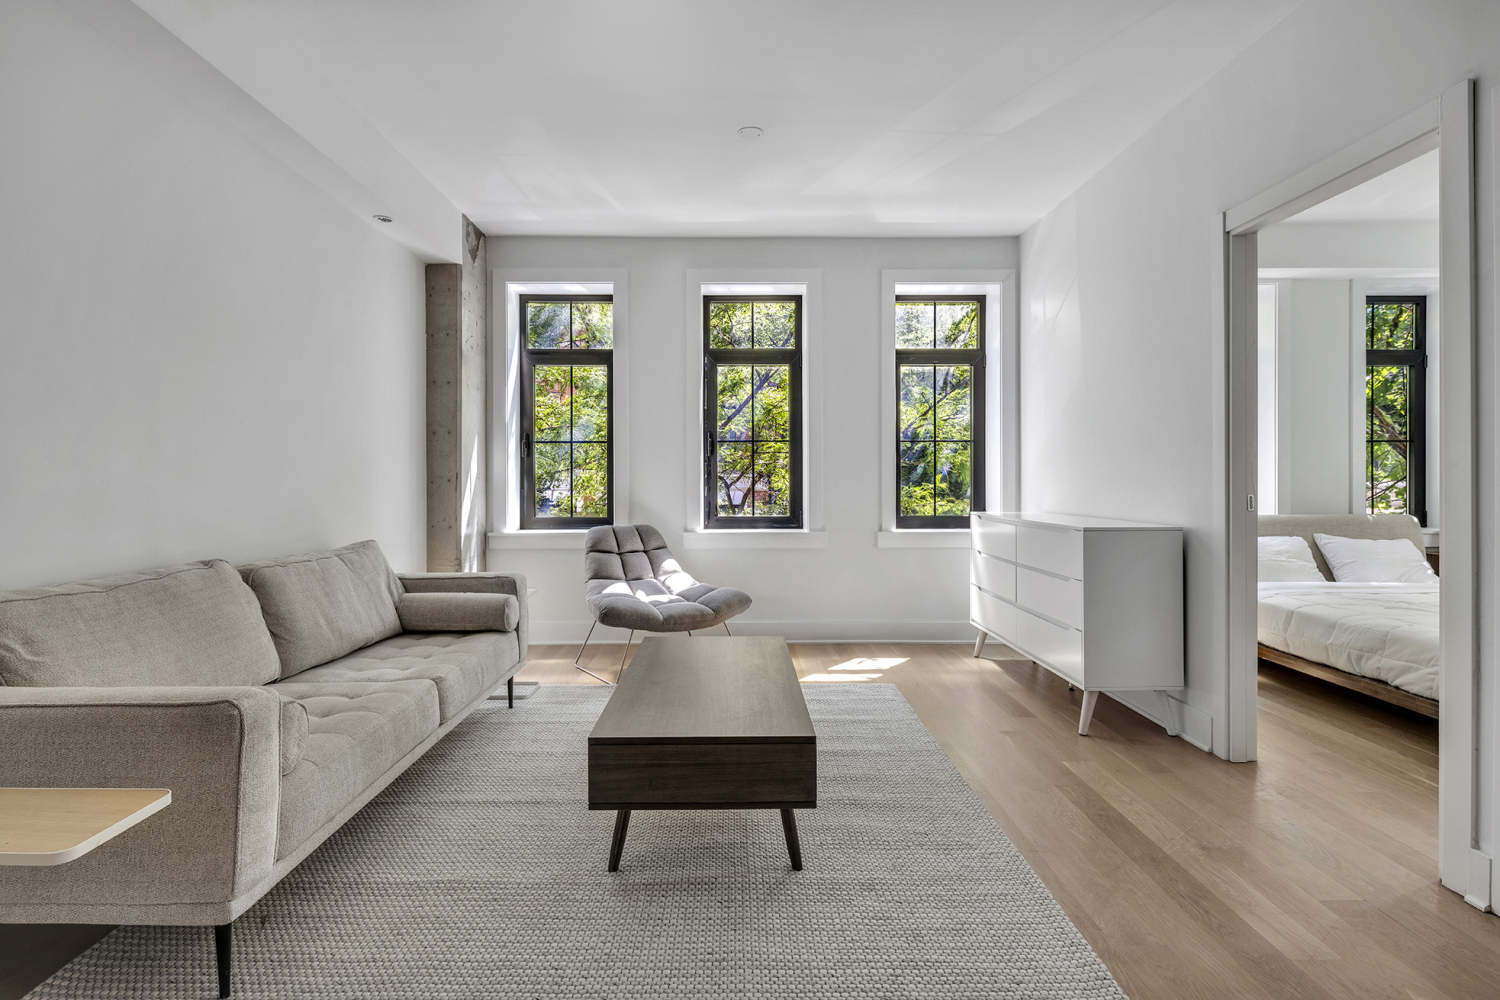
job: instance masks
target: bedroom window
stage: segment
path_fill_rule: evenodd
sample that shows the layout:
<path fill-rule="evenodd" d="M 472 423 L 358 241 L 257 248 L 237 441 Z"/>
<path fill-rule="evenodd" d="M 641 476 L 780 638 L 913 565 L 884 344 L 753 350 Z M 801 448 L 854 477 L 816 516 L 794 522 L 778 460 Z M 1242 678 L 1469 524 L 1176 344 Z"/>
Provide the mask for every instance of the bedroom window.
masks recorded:
<path fill-rule="evenodd" d="M 985 297 L 925 297 L 898 295 L 895 301 L 897 404 L 897 528 L 967 528 L 970 510 L 984 510 L 984 309 Z"/>
<path fill-rule="evenodd" d="M 521 296 L 519 303 L 521 322 L 521 529 L 584 527 L 612 523 L 612 443 L 613 297 L 608 295 Z"/>
<path fill-rule="evenodd" d="M 704 323 L 705 528 L 803 528 L 802 439 L 802 296 L 703 296 Z"/>
<path fill-rule="evenodd" d="M 1405 513 L 1415 516 L 1424 527 L 1428 523 L 1425 505 L 1426 377 L 1425 296 L 1369 296 L 1366 305 L 1366 420 L 1367 514 Z"/>

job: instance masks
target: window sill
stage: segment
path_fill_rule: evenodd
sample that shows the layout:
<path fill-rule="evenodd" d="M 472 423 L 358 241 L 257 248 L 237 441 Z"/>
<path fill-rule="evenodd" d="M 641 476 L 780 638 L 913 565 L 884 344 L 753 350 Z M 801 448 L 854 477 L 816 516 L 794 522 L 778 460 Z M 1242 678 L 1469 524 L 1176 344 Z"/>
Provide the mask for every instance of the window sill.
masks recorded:
<path fill-rule="evenodd" d="M 576 529 L 523 530 L 492 532 L 487 535 L 487 544 L 490 549 L 537 549 L 582 550 L 587 528 L 574 528 Z"/>
<path fill-rule="evenodd" d="M 885 530 L 877 532 L 877 548 L 969 548 L 971 544 L 969 528 L 950 528 L 948 529 L 907 529 Z"/>
<path fill-rule="evenodd" d="M 685 530 L 683 537 L 683 549 L 810 549 L 827 547 L 826 531 L 798 529 L 745 529 L 693 530 Z"/>

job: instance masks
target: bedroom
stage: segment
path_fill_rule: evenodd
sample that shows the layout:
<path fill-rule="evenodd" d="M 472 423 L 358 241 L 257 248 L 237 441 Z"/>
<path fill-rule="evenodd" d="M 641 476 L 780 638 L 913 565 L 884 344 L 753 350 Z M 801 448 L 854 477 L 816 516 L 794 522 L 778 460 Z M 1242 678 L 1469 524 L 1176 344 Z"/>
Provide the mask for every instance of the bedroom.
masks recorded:
<path fill-rule="evenodd" d="M 1262 231 L 1258 238 L 1257 333 L 1257 630 L 1260 685 L 1304 690 L 1361 704 L 1379 739 L 1431 763 L 1436 759 L 1439 676 L 1440 473 L 1438 368 L 1439 153 L 1434 149 Z"/>

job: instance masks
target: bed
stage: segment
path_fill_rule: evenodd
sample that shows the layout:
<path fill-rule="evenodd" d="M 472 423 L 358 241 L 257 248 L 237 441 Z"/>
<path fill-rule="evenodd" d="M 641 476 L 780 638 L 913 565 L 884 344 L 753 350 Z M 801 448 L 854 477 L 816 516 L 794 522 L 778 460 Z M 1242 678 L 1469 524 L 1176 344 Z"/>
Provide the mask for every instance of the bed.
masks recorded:
<path fill-rule="evenodd" d="M 1325 582 L 1265 582 L 1258 584 L 1258 658 L 1435 718 L 1438 714 L 1439 685 L 1438 590 L 1436 583 L 1337 583 L 1313 536 L 1317 533 L 1355 538 L 1408 538 L 1422 551 L 1421 528 L 1413 518 L 1402 515 L 1261 515 L 1258 520 L 1259 536 L 1298 536 L 1306 539 Z"/>

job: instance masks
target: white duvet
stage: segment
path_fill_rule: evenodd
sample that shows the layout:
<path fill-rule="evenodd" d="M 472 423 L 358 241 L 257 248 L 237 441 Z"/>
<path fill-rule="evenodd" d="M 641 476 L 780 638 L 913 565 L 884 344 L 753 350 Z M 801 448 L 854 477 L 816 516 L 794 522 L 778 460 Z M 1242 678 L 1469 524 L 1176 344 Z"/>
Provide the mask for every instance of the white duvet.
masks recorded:
<path fill-rule="evenodd" d="M 1439 699 L 1438 584 L 1260 582 L 1258 589 L 1258 639 L 1265 645 L 1357 675 L 1382 680 L 1400 689 L 1428 698 Z"/>

